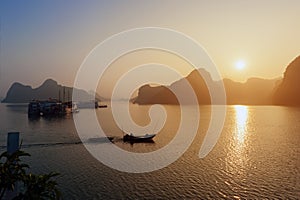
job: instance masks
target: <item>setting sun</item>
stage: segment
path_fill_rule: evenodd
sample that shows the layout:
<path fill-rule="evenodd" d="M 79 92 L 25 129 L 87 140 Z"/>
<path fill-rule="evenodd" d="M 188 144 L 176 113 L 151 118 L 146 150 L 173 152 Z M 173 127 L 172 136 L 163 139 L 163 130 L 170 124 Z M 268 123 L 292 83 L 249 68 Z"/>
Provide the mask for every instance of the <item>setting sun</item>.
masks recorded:
<path fill-rule="evenodd" d="M 235 68 L 239 70 L 240 70 L 244 69 L 246 65 L 244 61 L 242 60 L 237 61 L 235 64 Z"/>

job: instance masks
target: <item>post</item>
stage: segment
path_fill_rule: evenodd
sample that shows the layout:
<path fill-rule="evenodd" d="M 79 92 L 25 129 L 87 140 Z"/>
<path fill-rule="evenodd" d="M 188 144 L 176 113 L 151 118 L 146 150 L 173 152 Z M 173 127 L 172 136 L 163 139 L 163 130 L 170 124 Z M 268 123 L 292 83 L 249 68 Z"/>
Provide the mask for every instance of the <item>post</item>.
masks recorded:
<path fill-rule="evenodd" d="M 7 137 L 7 150 L 8 154 L 12 154 L 18 150 L 19 150 L 19 132 L 8 132 Z M 5 196 L 4 194 L 4 199 L 12 199 L 17 196 L 17 195 L 19 191 L 19 184 L 17 181 L 15 184 L 15 189 L 12 191 L 6 191 Z"/>
<path fill-rule="evenodd" d="M 14 153 L 15 151 L 19 150 L 19 132 L 9 132 L 7 136 L 7 152 L 10 154 Z"/>

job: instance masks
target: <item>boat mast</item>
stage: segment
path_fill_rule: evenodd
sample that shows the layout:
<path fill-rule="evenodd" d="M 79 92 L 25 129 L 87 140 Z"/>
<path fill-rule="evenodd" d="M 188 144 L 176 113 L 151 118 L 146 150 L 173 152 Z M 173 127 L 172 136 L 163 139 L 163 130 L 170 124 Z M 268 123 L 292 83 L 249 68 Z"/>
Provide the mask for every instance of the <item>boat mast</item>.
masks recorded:
<path fill-rule="evenodd" d="M 58 94 L 58 100 L 60 103 L 61 99 L 60 92 L 60 88 L 59 87 Z"/>
<path fill-rule="evenodd" d="M 63 86 L 63 102 L 65 102 L 65 86 Z"/>
<path fill-rule="evenodd" d="M 67 99 L 68 102 L 70 102 L 70 96 L 69 92 L 71 91 L 67 90 L 68 94 Z"/>

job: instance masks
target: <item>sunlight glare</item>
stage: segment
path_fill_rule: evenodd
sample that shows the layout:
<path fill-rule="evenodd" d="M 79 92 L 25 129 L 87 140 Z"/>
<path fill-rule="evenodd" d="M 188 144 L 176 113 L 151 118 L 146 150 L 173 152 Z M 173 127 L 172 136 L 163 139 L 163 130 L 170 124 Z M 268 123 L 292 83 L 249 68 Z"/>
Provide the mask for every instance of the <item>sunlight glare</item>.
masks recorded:
<path fill-rule="evenodd" d="M 243 106 L 238 105 L 234 106 L 236 115 L 236 128 L 237 138 L 239 143 L 244 143 L 245 135 L 247 131 L 247 124 L 248 114 L 248 110 L 247 106 Z"/>
<path fill-rule="evenodd" d="M 239 70 L 240 70 L 244 69 L 246 65 L 244 61 L 242 60 L 237 61 L 235 64 L 235 68 Z"/>

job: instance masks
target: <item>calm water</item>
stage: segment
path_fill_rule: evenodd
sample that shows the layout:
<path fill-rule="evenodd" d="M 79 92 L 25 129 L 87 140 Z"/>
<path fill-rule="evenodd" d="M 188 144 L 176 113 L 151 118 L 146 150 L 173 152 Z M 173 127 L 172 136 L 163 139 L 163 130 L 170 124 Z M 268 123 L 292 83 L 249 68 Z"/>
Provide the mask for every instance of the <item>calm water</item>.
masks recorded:
<path fill-rule="evenodd" d="M 36 173 L 46 173 L 54 170 L 62 175 L 57 179 L 65 199 L 98 199 L 102 198 L 163 199 L 179 198 L 192 199 L 217 199 L 221 198 L 236 199 L 260 199 L 264 198 L 299 199 L 300 195 L 300 108 L 294 108 L 267 106 L 228 106 L 225 125 L 219 140 L 212 152 L 203 159 L 199 159 L 198 155 L 210 118 L 210 109 L 206 106 L 201 107 L 201 119 L 198 133 L 193 143 L 184 155 L 174 163 L 163 169 L 149 173 L 133 174 L 116 171 L 102 164 L 91 156 L 82 144 L 78 144 L 79 140 L 75 128 L 72 115 L 61 118 L 31 120 L 27 119 L 27 107 L 21 105 L 9 106 L 0 103 L 0 148 L 1 152 L 5 150 L 6 140 L 6 133 L 10 131 L 20 131 L 23 142 L 23 149 L 33 155 L 27 161 L 32 165 L 31 170 Z M 173 137 L 178 127 L 180 114 L 178 106 L 166 106 L 168 117 L 166 125 L 154 139 L 155 143 L 143 143 L 131 145 L 121 141 L 122 131 L 115 125 L 110 112 L 110 108 L 96 110 L 99 120 L 107 134 L 115 137 L 115 145 L 132 152 L 148 152 L 165 146 Z M 141 125 L 146 125 L 149 121 L 147 113 L 149 106 L 131 105 L 130 110 L 134 120 Z M 91 139 L 86 142 L 93 142 L 97 145 L 114 145 L 110 143 L 101 143 Z M 77 115 L 89 113 L 93 110 L 81 110 Z"/>

